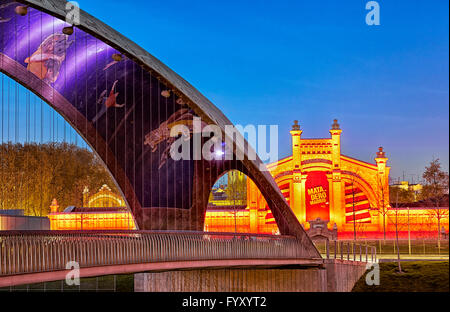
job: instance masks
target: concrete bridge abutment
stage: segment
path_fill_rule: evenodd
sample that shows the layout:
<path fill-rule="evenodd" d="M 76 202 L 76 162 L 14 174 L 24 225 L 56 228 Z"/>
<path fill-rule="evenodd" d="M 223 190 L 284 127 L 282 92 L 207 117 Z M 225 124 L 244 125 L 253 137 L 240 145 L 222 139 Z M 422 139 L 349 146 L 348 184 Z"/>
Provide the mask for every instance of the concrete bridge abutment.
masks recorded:
<path fill-rule="evenodd" d="M 135 292 L 142 292 L 349 292 L 366 270 L 366 263 L 334 259 L 330 259 L 317 266 L 294 265 L 275 267 L 212 268 L 188 270 L 178 270 L 157 272 L 139 273 L 135 274 Z"/>

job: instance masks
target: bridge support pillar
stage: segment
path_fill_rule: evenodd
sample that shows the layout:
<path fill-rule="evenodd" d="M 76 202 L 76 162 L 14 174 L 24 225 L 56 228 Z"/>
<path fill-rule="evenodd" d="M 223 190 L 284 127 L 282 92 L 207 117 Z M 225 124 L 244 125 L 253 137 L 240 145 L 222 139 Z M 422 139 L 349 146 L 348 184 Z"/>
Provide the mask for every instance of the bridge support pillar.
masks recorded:
<path fill-rule="evenodd" d="M 135 292 L 142 292 L 330 292 L 341 292 L 350 291 L 365 271 L 365 263 L 330 259 L 324 260 L 324 264 L 312 267 L 298 266 L 271 268 L 227 268 L 186 270 L 140 273 L 135 274 Z"/>
<path fill-rule="evenodd" d="M 149 273 L 143 273 L 135 274 L 135 292 L 281 292 L 325 292 L 327 287 L 326 278 L 326 270 L 316 267 L 305 269 L 207 269 L 194 270 L 172 271 Z"/>

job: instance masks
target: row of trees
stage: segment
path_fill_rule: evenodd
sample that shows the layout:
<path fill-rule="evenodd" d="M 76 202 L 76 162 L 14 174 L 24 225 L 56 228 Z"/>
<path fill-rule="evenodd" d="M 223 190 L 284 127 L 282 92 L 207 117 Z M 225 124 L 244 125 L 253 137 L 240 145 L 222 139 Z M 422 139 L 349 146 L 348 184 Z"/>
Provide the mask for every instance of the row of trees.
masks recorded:
<path fill-rule="evenodd" d="M 423 201 L 428 202 L 433 206 L 442 205 L 441 201 L 443 196 L 448 195 L 449 189 L 449 174 L 442 170 L 439 160 L 434 158 L 426 168 L 422 176 L 424 183 L 422 190 L 420 190 L 416 197 L 416 191 L 409 189 L 404 189 L 394 186 L 390 186 L 390 194 L 391 202 L 406 203 L 411 203 L 415 201 Z"/>
<path fill-rule="evenodd" d="M 72 144 L 64 143 L 57 143 L 39 144 L 33 143 L 19 144 L 5 143 L 0 146 L 0 209 L 23 209 L 26 215 L 37 216 L 44 216 L 48 214 L 50 202 L 56 197 L 62 209 L 69 205 L 82 206 L 82 192 L 85 186 L 92 190 L 99 189 L 103 184 L 107 184 L 115 190 L 115 186 L 110 175 L 96 155 L 90 151 Z"/>
<path fill-rule="evenodd" d="M 425 182 L 419 196 L 422 202 L 422 206 L 430 208 L 430 215 L 437 220 L 437 238 L 438 250 L 440 253 L 441 245 L 441 220 L 446 217 L 448 218 L 448 204 L 449 182 L 449 175 L 441 169 L 441 165 L 438 159 L 434 159 L 425 169 L 425 171 L 422 176 Z M 400 250 L 398 238 L 398 234 L 401 227 L 398 209 L 394 209 L 394 221 L 396 232 L 397 253 L 398 261 L 398 271 L 402 274 L 402 269 L 400 259 Z M 395 203 L 395 208 L 398 208 L 400 195 L 403 197 L 409 193 L 397 188 L 391 188 L 391 202 Z M 447 209 L 443 209 L 441 208 L 447 205 Z M 405 199 L 409 199 L 407 195 Z"/>
<path fill-rule="evenodd" d="M 422 188 L 417 197 L 421 206 L 430 208 L 430 216 L 437 220 L 438 229 L 436 229 L 440 234 L 440 221 L 444 218 L 448 218 L 448 209 L 442 209 L 442 207 L 448 207 L 449 181 L 449 174 L 442 169 L 439 159 L 435 159 L 430 162 L 429 166 L 426 166 L 422 176 L 424 183 Z M 384 234 L 386 230 L 386 219 L 388 214 L 392 215 L 392 209 L 388 209 L 390 204 L 392 208 L 396 208 L 402 204 L 414 202 L 415 195 L 413 190 L 408 190 L 393 186 L 389 186 L 389 193 L 390 203 L 385 202 L 385 196 L 384 192 L 385 186 L 382 181 L 378 181 L 378 188 L 377 209 L 382 217 L 384 226 Z M 439 233 L 437 237 L 441 237 Z"/>
<path fill-rule="evenodd" d="M 448 201 L 449 187 L 449 174 L 442 170 L 439 159 L 435 159 L 426 167 L 422 176 L 424 183 L 423 187 L 418 197 L 421 202 L 419 206 L 427 207 L 429 211 L 428 216 L 422 216 L 422 220 L 421 227 L 426 224 L 436 224 L 435 231 L 437 231 L 437 243 L 439 252 L 441 245 L 441 220 L 449 217 Z M 399 233 L 402 229 L 402 225 L 406 225 L 409 231 L 411 230 L 410 225 L 409 211 L 405 221 L 398 208 L 400 203 L 411 203 L 415 201 L 416 197 L 414 190 L 405 189 L 395 186 L 388 187 L 387 179 L 379 176 L 376 187 L 376 207 L 371 207 L 376 209 L 382 218 L 383 226 L 383 236 L 386 240 L 386 228 L 387 218 L 395 227 L 396 241 L 398 261 L 398 271 L 402 272 L 400 261 Z M 364 232 L 364 224 L 356 222 L 354 191 L 353 194 L 353 215 L 354 239 L 357 240 L 357 232 Z M 355 176 L 351 180 L 352 188 L 355 183 Z M 385 195 L 389 195 L 390 203 L 386 201 L 388 197 Z M 426 218 L 428 222 L 423 222 Z"/>

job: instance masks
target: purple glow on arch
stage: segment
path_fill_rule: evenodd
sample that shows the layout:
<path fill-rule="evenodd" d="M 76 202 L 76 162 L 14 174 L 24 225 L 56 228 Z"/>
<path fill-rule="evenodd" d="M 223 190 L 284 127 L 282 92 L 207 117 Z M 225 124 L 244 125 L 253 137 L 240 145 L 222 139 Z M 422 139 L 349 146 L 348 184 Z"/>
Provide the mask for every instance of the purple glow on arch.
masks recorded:
<path fill-rule="evenodd" d="M 60 26 L 60 29 L 68 25 L 65 21 L 60 20 L 53 17 L 42 12 L 31 9 L 30 14 L 30 19 L 31 23 L 29 27 L 30 31 L 23 31 L 20 33 L 22 34 L 21 38 L 17 40 L 15 45 L 10 45 L 9 49 L 5 49 L 5 54 L 12 56 L 16 56 L 19 58 L 24 58 L 20 55 L 16 55 L 16 51 L 19 53 L 25 51 L 30 53 L 30 55 L 37 49 L 44 39 L 54 33 L 58 32 L 57 30 Z M 24 63 L 25 57 L 24 59 L 17 59 L 17 62 Z M 19 19 L 25 17 L 17 16 L 13 17 Z M 31 31 L 33 29 L 40 29 L 40 31 Z M 28 25 L 28 19 L 26 24 Z"/>
<path fill-rule="evenodd" d="M 114 53 L 118 52 L 105 43 L 75 27 L 75 33 L 68 38 L 74 43 L 67 50 L 65 59 L 61 66 L 58 77 L 52 87 L 61 92 L 66 86 L 72 84 L 75 79 L 80 79 L 88 73 L 97 70 L 95 63 L 102 64 L 108 59 L 105 53 L 109 52 Z M 63 28 L 71 25 L 64 21 L 42 12 L 30 8 L 28 15 L 24 17 L 13 14 L 10 23 L 14 23 L 14 26 L 21 35 L 15 38 L 15 42 L 10 42 L 4 46 L 4 53 L 8 55 L 26 67 L 25 59 L 33 54 L 39 47 L 46 38 L 53 34 L 62 33 Z"/>
<path fill-rule="evenodd" d="M 60 90 L 64 88 L 65 84 L 70 84 L 75 78 L 79 78 L 92 70 L 93 63 L 97 61 L 106 58 L 105 54 L 109 49 L 114 50 L 105 43 L 79 30 L 75 30 L 74 34 L 70 37 L 77 38 L 76 42 L 68 49 L 65 62 L 63 64 L 60 71 L 60 76 L 54 85 L 55 89 Z"/>
<path fill-rule="evenodd" d="M 137 207 L 170 207 L 180 209 L 189 209 L 192 205 L 192 191 L 194 168 L 194 162 L 189 160 L 176 162 L 167 155 L 167 146 L 171 143 L 165 136 L 157 144 L 155 150 L 145 143 L 148 136 L 168 121 L 177 117 L 177 110 L 187 110 L 178 122 L 187 123 L 193 114 L 184 103 L 175 105 L 176 96 L 171 94 L 170 99 L 162 97 L 160 88 L 165 88 L 157 78 L 127 57 L 112 57 L 116 53 L 121 53 L 96 37 L 76 27 L 70 36 L 63 34 L 62 29 L 69 25 L 62 20 L 36 10 L 31 9 L 26 16 L 17 15 L 12 5 L 0 10 L 0 30 L 2 34 L 0 52 L 6 56 L 7 63 L 2 69 L 19 78 L 25 76 L 32 84 L 29 88 L 46 95 L 50 105 L 59 104 L 59 113 L 79 131 L 87 142 L 99 155 L 114 175 L 115 170 L 122 170 L 121 188 L 128 188 L 127 179 L 134 187 L 135 197 L 126 199 L 137 203 Z M 108 150 L 114 153 L 114 157 L 108 158 Z M 57 91 L 56 103 L 51 101 Z M 98 148 L 98 144 L 106 146 L 104 150 Z M 0 0 L 1 6 L 9 0 Z M 143 172 L 138 178 L 134 172 Z M 183 187 L 188 189 L 184 192 L 178 192 Z M 35 85 L 39 85 L 39 90 L 35 90 Z"/>

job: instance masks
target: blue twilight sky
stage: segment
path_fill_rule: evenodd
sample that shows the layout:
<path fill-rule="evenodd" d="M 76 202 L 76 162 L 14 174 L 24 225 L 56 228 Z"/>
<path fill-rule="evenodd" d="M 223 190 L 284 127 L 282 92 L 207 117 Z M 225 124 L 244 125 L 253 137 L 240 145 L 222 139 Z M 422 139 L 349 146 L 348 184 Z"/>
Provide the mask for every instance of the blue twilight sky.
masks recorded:
<path fill-rule="evenodd" d="M 305 137 L 328 137 L 332 120 L 337 117 L 342 129 L 342 153 L 371 163 L 379 146 L 384 146 L 392 168 L 391 176 L 417 180 L 432 158 L 440 158 L 443 168 L 449 169 L 449 0 L 412 1 L 408 0 L 380 0 L 381 25 L 368 27 L 365 22 L 367 1 L 359 0 L 338 1 L 286 0 L 267 1 L 217 0 L 126 1 L 120 0 L 79 0 L 80 7 L 100 19 L 143 47 L 170 67 L 188 81 L 220 108 L 234 124 L 279 124 L 279 158 L 291 154 L 289 131 L 294 119 L 299 119 Z"/>

